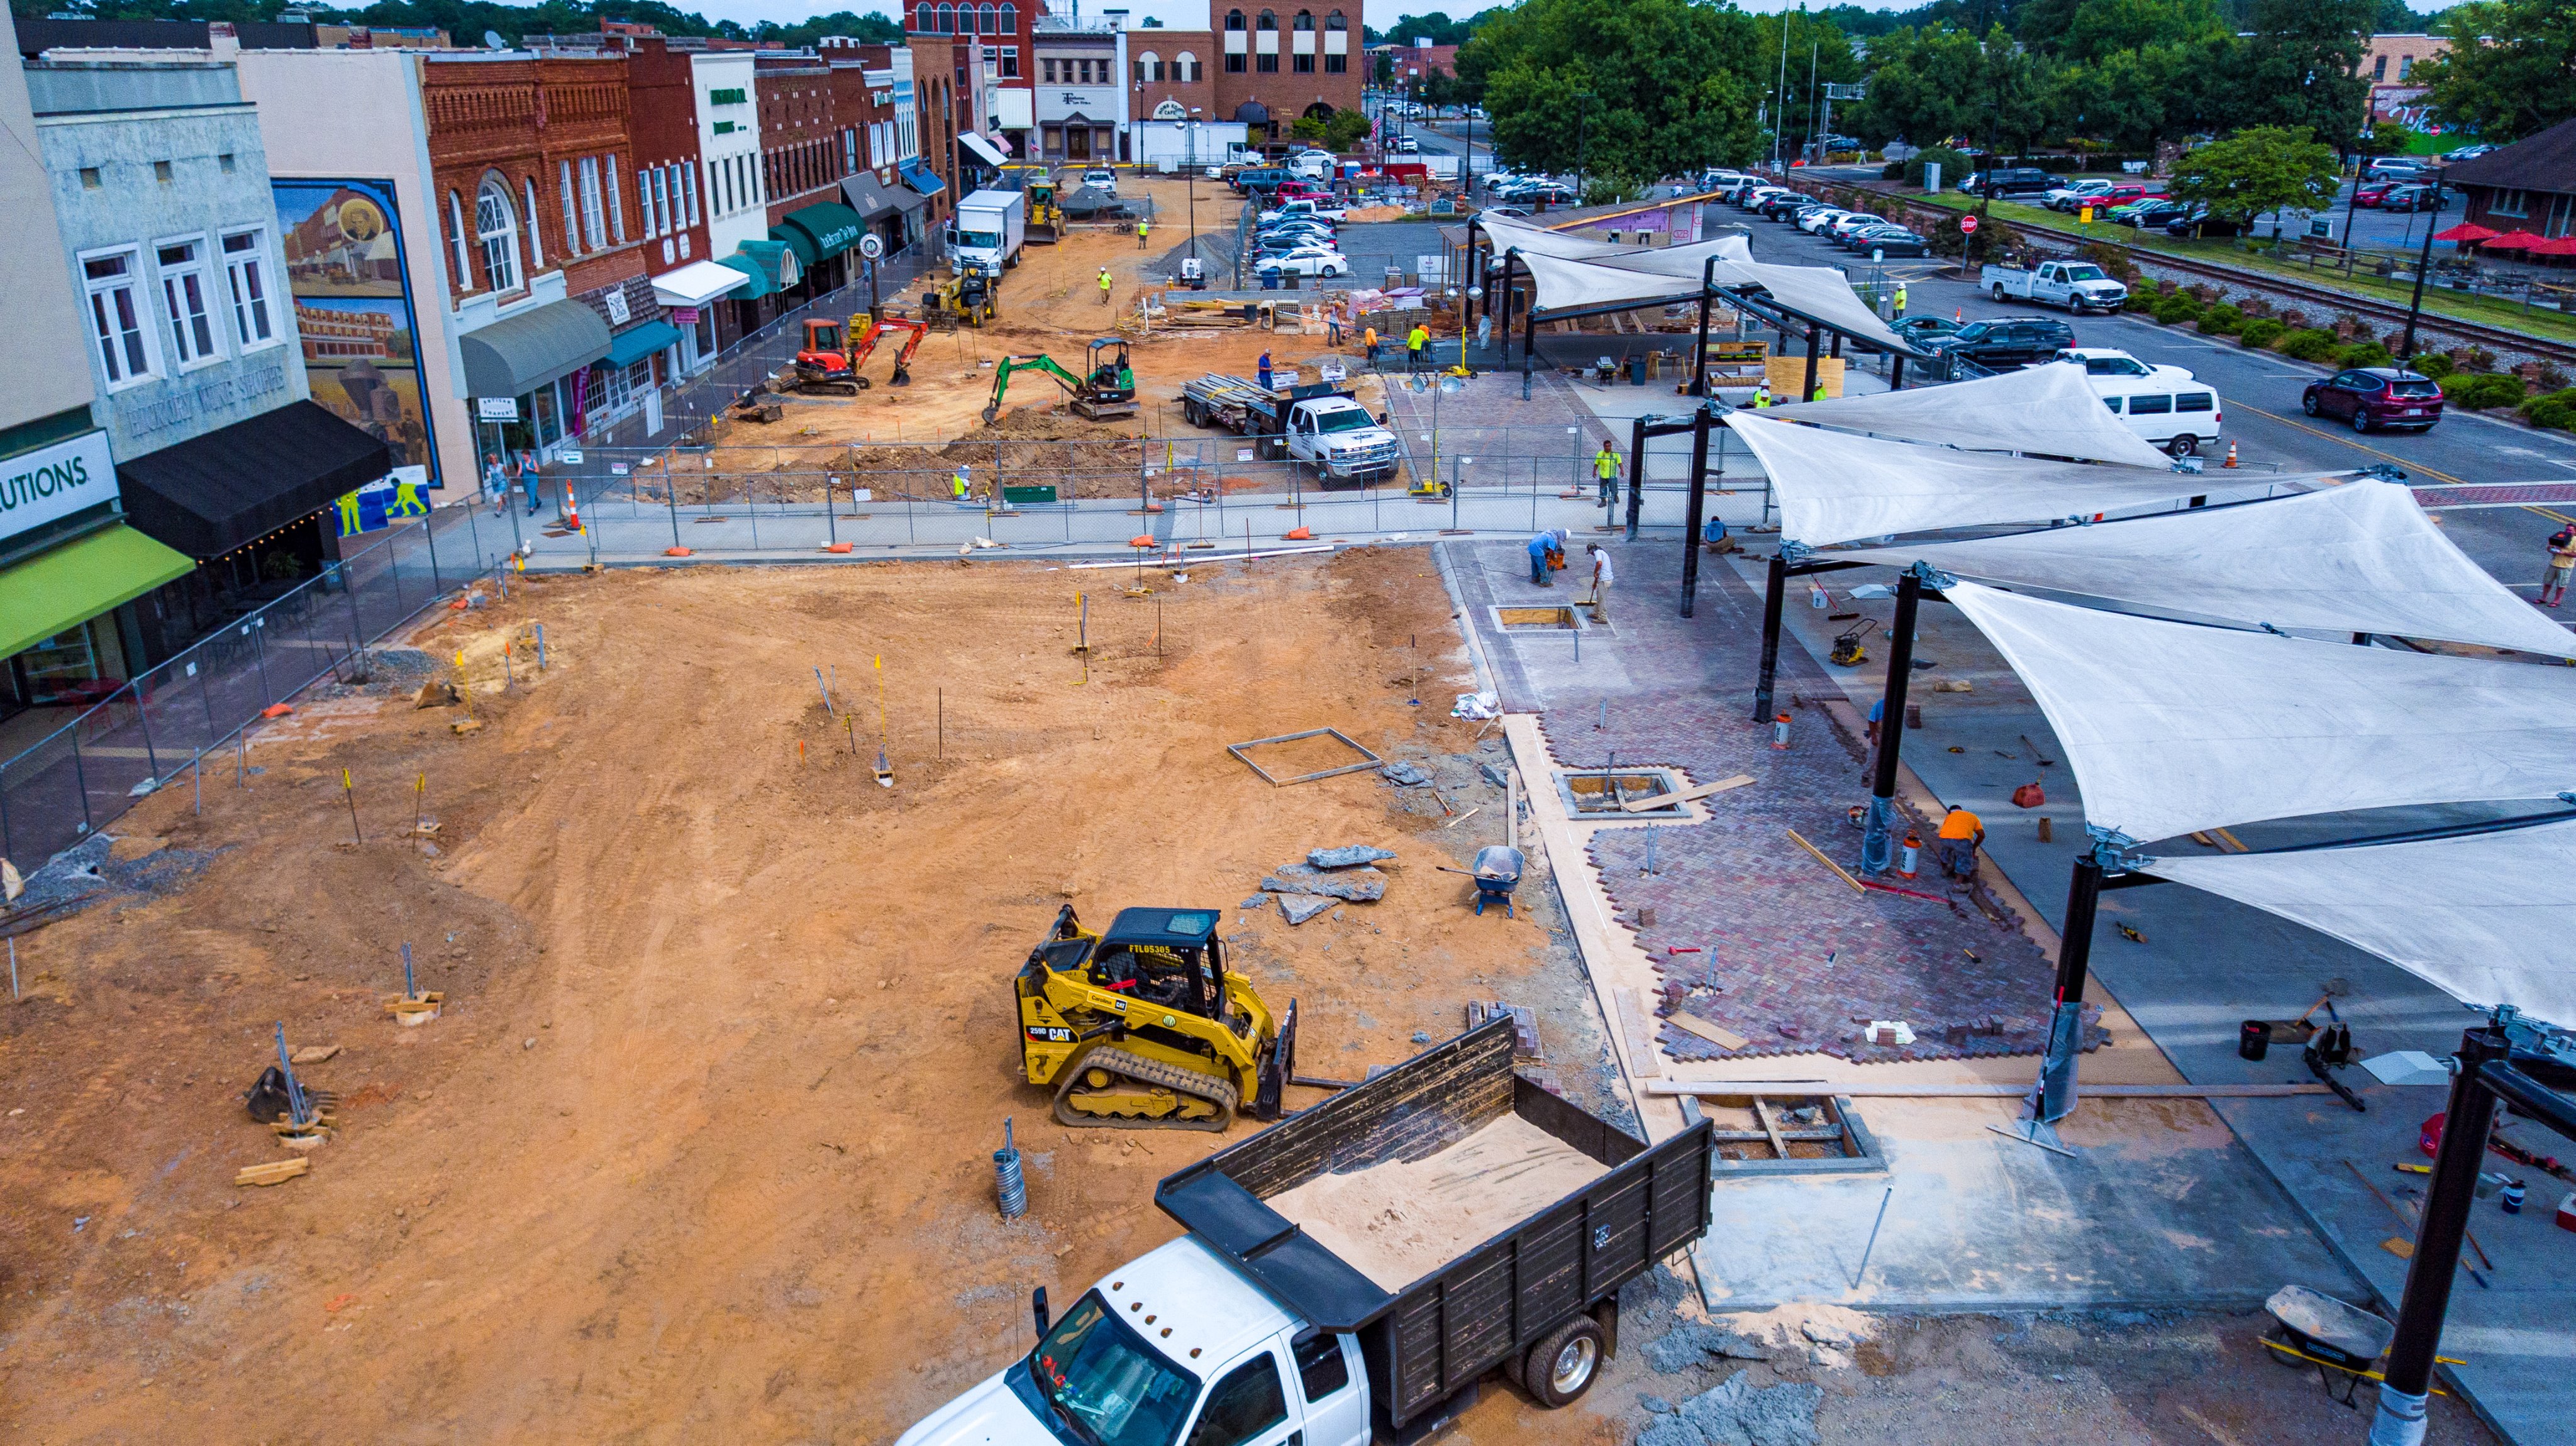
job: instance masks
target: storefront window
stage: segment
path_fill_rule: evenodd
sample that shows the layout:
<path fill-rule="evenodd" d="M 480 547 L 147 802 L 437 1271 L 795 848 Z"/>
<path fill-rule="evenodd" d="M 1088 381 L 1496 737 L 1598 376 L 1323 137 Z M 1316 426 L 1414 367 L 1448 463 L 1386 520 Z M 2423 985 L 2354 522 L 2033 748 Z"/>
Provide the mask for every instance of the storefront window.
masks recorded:
<path fill-rule="evenodd" d="M 551 447 L 562 439 L 562 414 L 557 402 L 556 384 L 550 383 L 536 389 L 525 401 L 522 414 L 531 417 L 538 447 Z"/>
<path fill-rule="evenodd" d="M 98 617 L 35 644 L 8 661 L 21 695 L 33 706 L 88 706 L 103 700 L 121 686 L 125 672 L 123 654 L 112 616 Z"/>

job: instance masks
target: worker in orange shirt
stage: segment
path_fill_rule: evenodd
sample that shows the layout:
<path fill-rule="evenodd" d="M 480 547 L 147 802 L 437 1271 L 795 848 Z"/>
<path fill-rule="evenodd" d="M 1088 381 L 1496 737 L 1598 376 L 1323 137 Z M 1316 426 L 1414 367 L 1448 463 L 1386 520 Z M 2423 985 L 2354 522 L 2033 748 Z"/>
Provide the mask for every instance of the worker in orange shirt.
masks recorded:
<path fill-rule="evenodd" d="M 1949 808 L 1939 827 L 1936 845 L 1939 862 L 1945 874 L 1954 879 L 1964 881 L 1973 877 L 1976 864 L 1976 852 L 1986 836 L 1981 819 L 1967 809 L 1954 805 Z"/>

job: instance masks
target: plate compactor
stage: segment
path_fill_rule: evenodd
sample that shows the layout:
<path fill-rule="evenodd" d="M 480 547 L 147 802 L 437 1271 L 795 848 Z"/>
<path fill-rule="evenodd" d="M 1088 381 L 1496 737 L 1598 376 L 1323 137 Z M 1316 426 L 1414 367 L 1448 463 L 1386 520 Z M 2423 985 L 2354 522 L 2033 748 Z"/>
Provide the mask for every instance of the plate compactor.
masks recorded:
<path fill-rule="evenodd" d="M 1085 930 L 1068 904 L 1015 977 L 1025 1078 L 1032 1084 L 1054 1086 L 1054 1116 L 1067 1126 L 1225 1130 L 1239 1112 L 1266 1122 L 1280 1117 L 1282 1092 L 1294 1069 L 1296 1002 L 1276 1017 L 1243 975 L 1227 970 L 1217 929 L 1220 909 L 1130 908 L 1119 911 L 1104 934 Z"/>

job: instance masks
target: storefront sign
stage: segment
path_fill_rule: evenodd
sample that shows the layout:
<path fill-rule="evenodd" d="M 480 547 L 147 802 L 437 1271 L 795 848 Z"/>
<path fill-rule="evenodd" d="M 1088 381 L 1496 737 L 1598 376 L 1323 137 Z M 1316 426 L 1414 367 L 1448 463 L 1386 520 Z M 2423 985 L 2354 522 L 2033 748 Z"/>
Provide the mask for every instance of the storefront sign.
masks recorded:
<path fill-rule="evenodd" d="M 675 324 L 683 327 L 694 326 L 699 319 L 699 307 L 676 307 L 669 309 L 670 318 Z"/>
<path fill-rule="evenodd" d="M 0 461 L 0 540 L 116 499 L 118 492 L 113 460 L 105 430 L 95 431 Z"/>
<path fill-rule="evenodd" d="M 480 397 L 476 399 L 478 421 L 508 423 L 521 420 L 516 397 Z"/>
<path fill-rule="evenodd" d="M 582 465 L 584 458 L 583 450 L 578 449 L 562 449 L 557 454 L 558 461 L 568 465 Z"/>
<path fill-rule="evenodd" d="M 625 326 L 632 318 L 622 285 L 603 292 L 602 297 L 611 325 Z"/>

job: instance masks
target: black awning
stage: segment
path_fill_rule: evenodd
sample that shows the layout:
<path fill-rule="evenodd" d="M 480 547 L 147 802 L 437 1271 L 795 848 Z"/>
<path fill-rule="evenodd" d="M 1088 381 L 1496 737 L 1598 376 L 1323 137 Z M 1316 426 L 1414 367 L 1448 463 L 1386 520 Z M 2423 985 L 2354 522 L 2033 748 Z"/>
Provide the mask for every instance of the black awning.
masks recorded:
<path fill-rule="evenodd" d="M 611 332 L 602 317 L 585 303 L 567 298 L 540 305 L 464 334 L 458 340 L 468 397 L 519 397 L 605 357 L 611 344 Z"/>
<path fill-rule="evenodd" d="M 196 558 L 219 556 L 333 504 L 338 497 L 386 475 L 394 465 L 389 445 L 310 400 L 300 401 L 120 464 L 117 470 L 129 523 L 153 539 Z"/>

